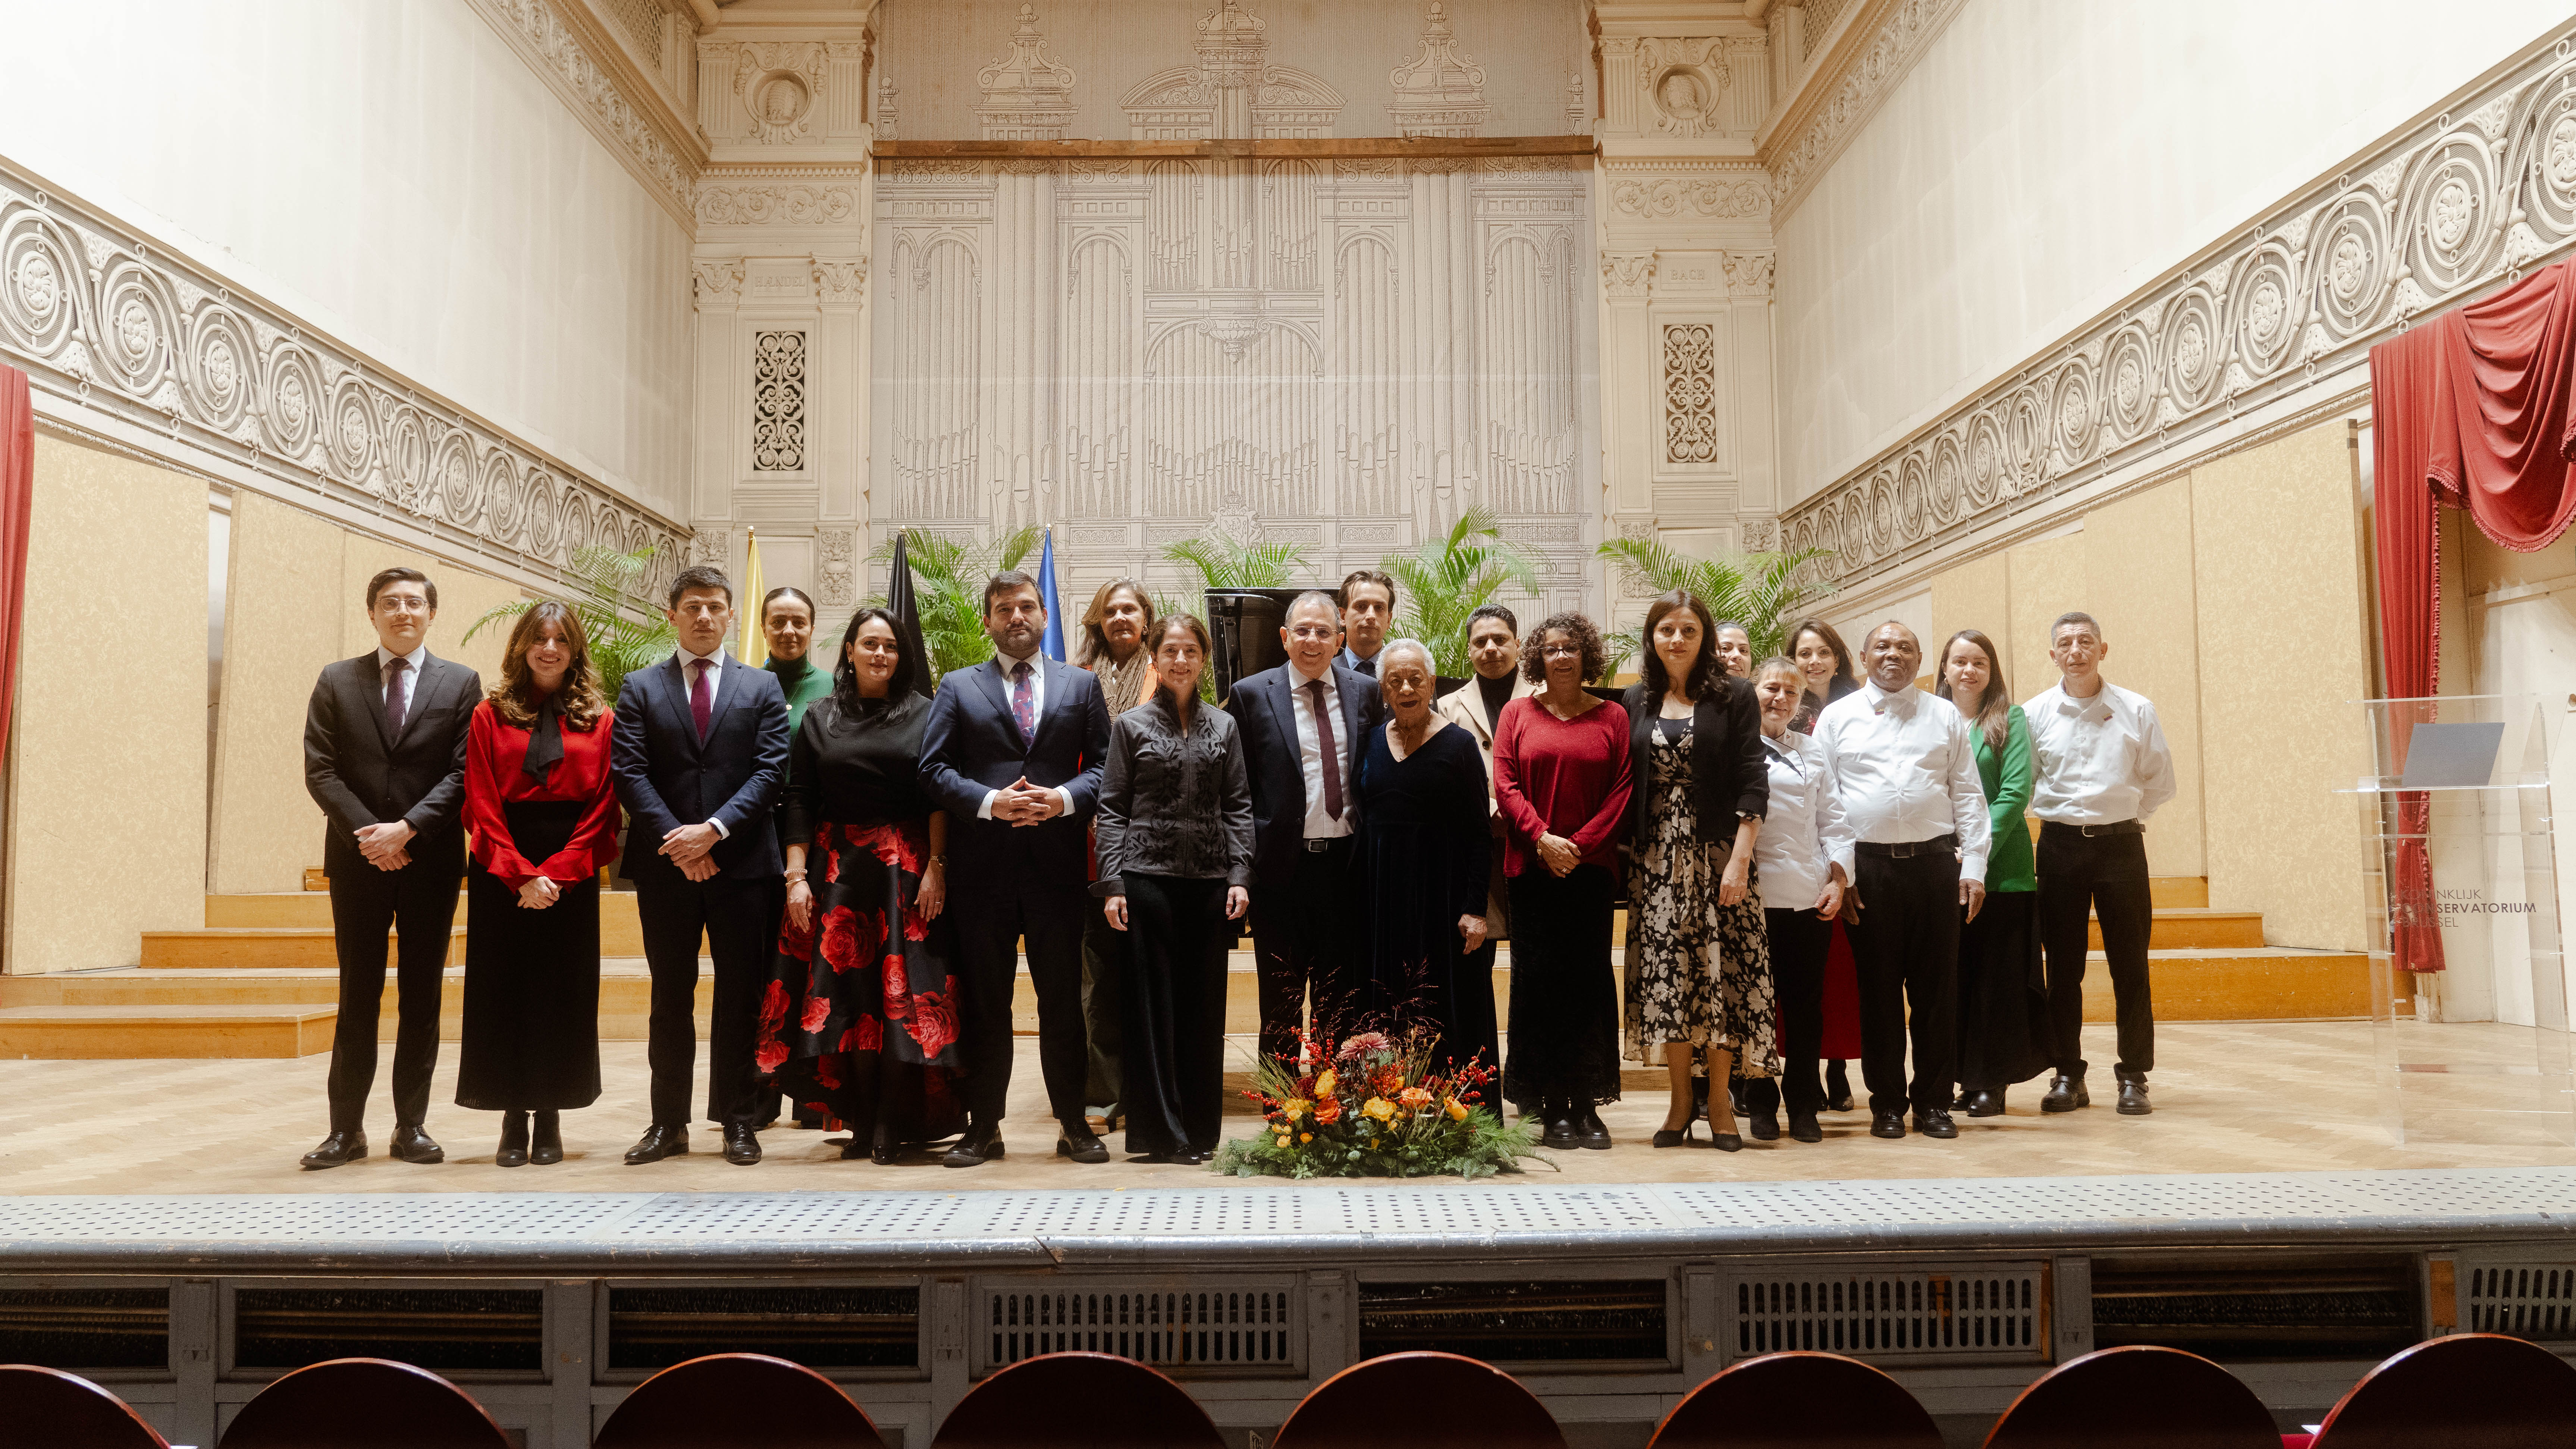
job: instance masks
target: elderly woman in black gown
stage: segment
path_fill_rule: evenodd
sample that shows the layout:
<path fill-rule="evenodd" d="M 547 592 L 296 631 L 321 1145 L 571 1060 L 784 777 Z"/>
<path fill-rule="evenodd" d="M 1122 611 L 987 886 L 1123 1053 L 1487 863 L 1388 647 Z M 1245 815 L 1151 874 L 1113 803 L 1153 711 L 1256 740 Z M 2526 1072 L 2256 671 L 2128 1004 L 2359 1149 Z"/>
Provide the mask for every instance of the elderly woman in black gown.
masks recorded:
<path fill-rule="evenodd" d="M 1365 896 L 1363 935 L 1369 955 L 1368 1018 L 1394 1031 L 1421 1028 L 1439 1033 L 1433 1069 L 1444 1073 L 1477 1057 L 1490 1069 L 1500 1055 L 1490 959 L 1484 954 L 1490 841 L 1487 789 L 1481 750 L 1471 734 L 1432 711 L 1437 679 L 1430 652 L 1418 640 L 1400 639 L 1387 644 L 1378 657 L 1380 687 L 1389 722 L 1365 737 L 1356 776 L 1363 826 L 1358 868 Z"/>

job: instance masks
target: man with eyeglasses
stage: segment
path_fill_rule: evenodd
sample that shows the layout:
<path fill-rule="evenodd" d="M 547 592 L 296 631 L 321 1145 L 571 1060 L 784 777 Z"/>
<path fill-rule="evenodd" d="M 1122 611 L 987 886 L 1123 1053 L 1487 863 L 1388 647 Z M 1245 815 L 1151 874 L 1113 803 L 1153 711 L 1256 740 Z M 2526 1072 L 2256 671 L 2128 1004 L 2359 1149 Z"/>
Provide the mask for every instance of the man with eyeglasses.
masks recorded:
<path fill-rule="evenodd" d="M 1250 923 L 1255 940 L 1263 1054 L 1294 1055 L 1297 1028 L 1310 1012 L 1319 1036 L 1350 1028 L 1365 976 L 1359 961 L 1353 869 L 1359 813 L 1354 773 L 1366 732 L 1384 722 L 1377 683 L 1335 658 L 1343 643 L 1341 610 L 1330 593 L 1310 590 L 1293 601 L 1281 632 L 1289 662 L 1238 683 L 1226 706 L 1241 728 L 1255 811 L 1255 851 Z"/>

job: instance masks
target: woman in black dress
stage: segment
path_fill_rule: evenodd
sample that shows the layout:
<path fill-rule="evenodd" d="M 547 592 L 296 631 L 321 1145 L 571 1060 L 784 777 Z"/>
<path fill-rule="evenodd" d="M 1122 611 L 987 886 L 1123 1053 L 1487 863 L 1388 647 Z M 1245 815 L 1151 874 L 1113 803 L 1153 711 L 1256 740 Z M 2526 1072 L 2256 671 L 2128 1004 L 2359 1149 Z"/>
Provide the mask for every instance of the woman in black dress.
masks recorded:
<path fill-rule="evenodd" d="M 616 800 L 609 768 L 611 719 L 578 617 L 563 604 L 544 600 L 522 614 L 506 646 L 500 680 L 469 720 L 462 819 L 472 834 L 473 863 L 467 881 L 468 941 L 456 1103 L 506 1113 L 495 1163 L 504 1167 L 561 1161 L 559 1111 L 587 1106 L 598 1097 L 599 870 L 615 857 Z"/>
<path fill-rule="evenodd" d="M 1130 935 L 1132 955 L 1121 995 L 1123 1026 L 1120 1102 L 1127 1151 L 1153 1161 L 1198 1164 L 1213 1157 L 1221 1124 L 1227 953 L 1234 933 L 1224 923 L 1242 918 L 1248 906 L 1254 831 L 1248 769 L 1235 718 L 1197 698 L 1210 640 L 1203 622 L 1184 613 L 1163 617 L 1146 637 L 1154 672 L 1144 700 L 1114 720 L 1097 804 L 1098 894 L 1107 924 Z"/>
<path fill-rule="evenodd" d="M 913 688 L 921 662 L 913 658 L 888 610 L 860 609 L 844 633 L 832 694 L 809 705 L 792 743 L 790 783 L 782 795 L 780 822 L 788 885 L 786 913 L 760 1020 L 757 1060 L 798 1104 L 815 1103 L 852 1127 L 841 1155 L 893 1164 L 906 1146 L 950 1136 L 964 1127 L 958 1036 L 960 982 L 949 974 L 944 929 L 946 819 L 919 789 L 917 763 L 930 702 Z"/>
<path fill-rule="evenodd" d="M 1437 679 L 1429 651 L 1417 640 L 1388 642 L 1379 656 L 1379 683 L 1390 722 L 1366 736 L 1355 779 L 1364 821 L 1358 859 L 1369 975 L 1368 1017 L 1394 1032 L 1423 1027 L 1439 1034 L 1432 1069 L 1446 1075 L 1474 1059 L 1491 1069 L 1500 1057 L 1490 957 L 1484 954 L 1491 832 L 1482 752 L 1472 735 L 1432 711 Z"/>

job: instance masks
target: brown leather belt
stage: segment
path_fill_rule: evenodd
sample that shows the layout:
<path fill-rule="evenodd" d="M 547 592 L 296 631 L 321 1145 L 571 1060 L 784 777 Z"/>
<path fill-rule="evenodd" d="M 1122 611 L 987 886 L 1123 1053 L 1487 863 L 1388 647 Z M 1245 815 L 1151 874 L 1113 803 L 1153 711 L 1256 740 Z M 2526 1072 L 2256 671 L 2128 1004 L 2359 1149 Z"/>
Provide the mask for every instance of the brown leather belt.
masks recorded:
<path fill-rule="evenodd" d="M 2103 824 L 2083 824 L 2072 822 L 2043 821 L 2044 831 L 2065 830 L 2086 837 L 2141 835 L 2145 829 L 2143 822 L 2133 819 L 2125 821 Z"/>

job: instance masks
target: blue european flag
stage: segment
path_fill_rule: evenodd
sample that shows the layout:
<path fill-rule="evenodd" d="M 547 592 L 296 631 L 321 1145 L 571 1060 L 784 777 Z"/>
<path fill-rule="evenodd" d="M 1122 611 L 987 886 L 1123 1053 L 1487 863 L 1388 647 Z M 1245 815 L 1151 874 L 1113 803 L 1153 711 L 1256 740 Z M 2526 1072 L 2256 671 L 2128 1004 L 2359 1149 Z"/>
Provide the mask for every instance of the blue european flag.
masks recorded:
<path fill-rule="evenodd" d="M 1041 652 L 1049 659 L 1064 663 L 1067 656 L 1056 575 L 1056 566 L 1051 527 L 1043 535 L 1041 562 L 1038 573 L 1038 589 L 1047 618 Z"/>

